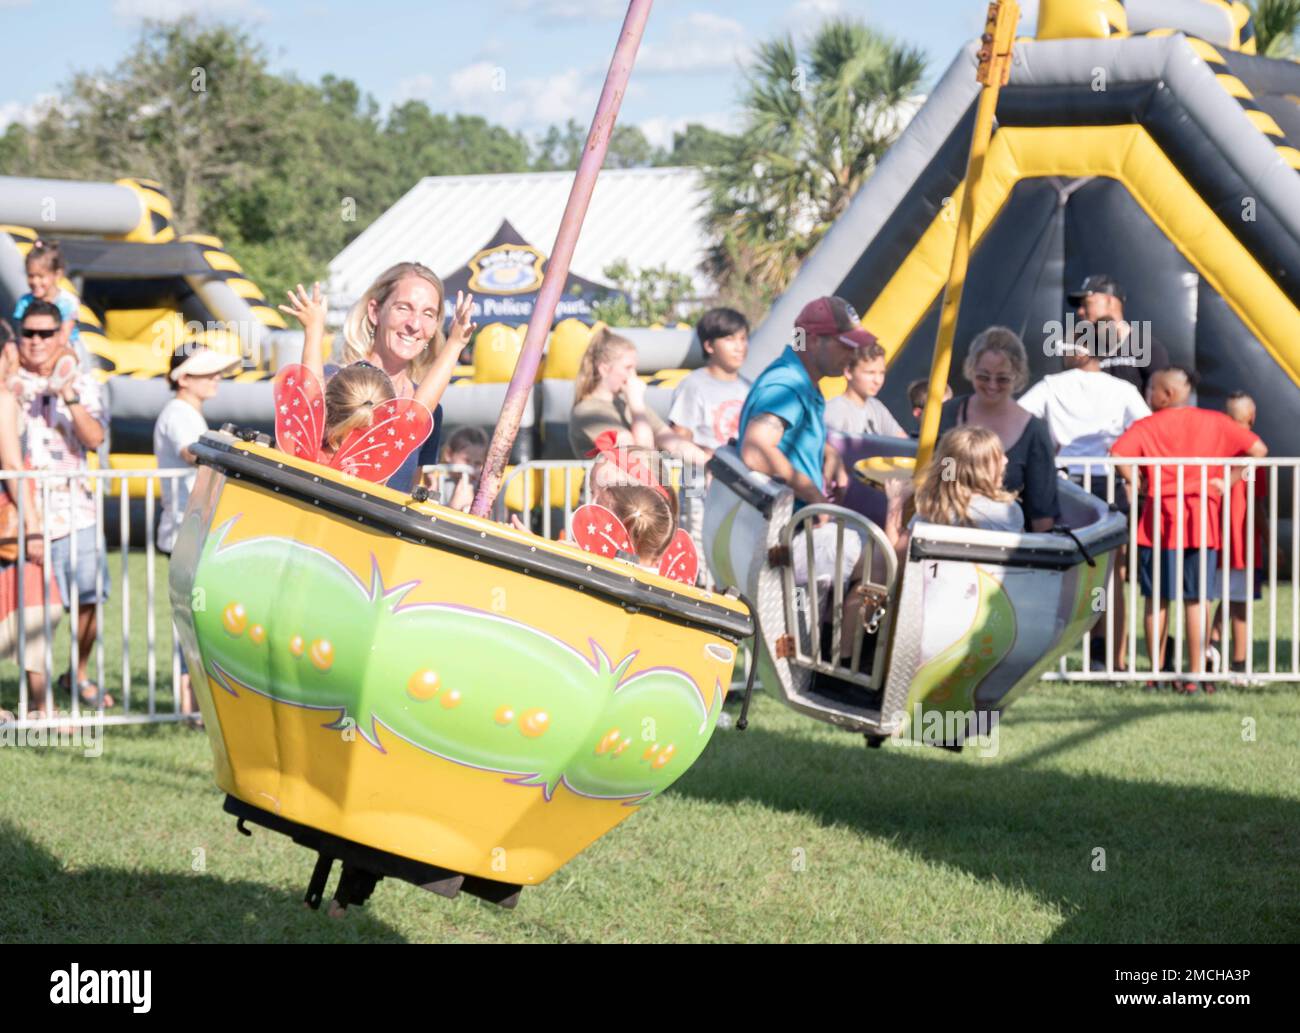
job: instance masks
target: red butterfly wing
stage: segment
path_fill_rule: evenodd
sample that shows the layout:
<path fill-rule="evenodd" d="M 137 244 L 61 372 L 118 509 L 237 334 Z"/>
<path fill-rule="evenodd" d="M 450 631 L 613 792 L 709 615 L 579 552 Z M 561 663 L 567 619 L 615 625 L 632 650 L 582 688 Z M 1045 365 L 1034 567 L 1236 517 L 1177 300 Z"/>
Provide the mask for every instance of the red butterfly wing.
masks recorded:
<path fill-rule="evenodd" d="M 697 551 L 694 542 L 684 530 L 678 528 L 660 562 L 659 571 L 661 575 L 686 584 L 694 584 L 698 574 L 699 564 Z"/>
<path fill-rule="evenodd" d="M 292 364 L 282 368 L 276 376 L 273 391 L 277 448 L 300 459 L 316 461 L 319 455 L 325 420 L 324 391 L 319 379 L 304 365 Z"/>
<path fill-rule="evenodd" d="M 413 452 L 418 452 L 433 429 L 433 416 L 426 406 L 411 399 L 398 399 L 376 406 L 374 422 L 369 427 L 356 430 L 346 438 L 330 463 L 332 467 L 376 483 L 383 483 L 396 472 Z"/>
<path fill-rule="evenodd" d="M 585 504 L 573 513 L 570 526 L 573 539 L 584 550 L 597 555 L 613 558 L 617 552 L 631 552 L 632 548 L 626 529 L 614 514 L 604 507 L 594 504 Z"/>

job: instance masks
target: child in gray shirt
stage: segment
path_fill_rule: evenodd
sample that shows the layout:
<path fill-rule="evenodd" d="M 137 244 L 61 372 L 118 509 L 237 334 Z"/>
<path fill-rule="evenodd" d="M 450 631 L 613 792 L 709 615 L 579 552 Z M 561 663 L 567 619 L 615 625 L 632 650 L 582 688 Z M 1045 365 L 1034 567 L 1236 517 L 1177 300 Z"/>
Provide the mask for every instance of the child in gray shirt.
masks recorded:
<path fill-rule="evenodd" d="M 844 393 L 828 402 L 825 411 L 825 422 L 828 429 L 851 435 L 874 435 L 907 438 L 908 434 L 895 419 L 888 409 L 876 396 L 883 386 L 885 375 L 885 351 L 879 344 L 875 342 L 859 347 L 845 372 L 846 388 Z"/>

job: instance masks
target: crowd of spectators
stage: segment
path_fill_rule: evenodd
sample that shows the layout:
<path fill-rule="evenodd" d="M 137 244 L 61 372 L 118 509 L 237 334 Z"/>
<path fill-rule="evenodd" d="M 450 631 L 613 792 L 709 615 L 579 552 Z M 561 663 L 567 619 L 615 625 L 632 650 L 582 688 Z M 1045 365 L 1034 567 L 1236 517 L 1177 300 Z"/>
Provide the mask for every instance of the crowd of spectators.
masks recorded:
<path fill-rule="evenodd" d="M 1059 478 L 1069 478 L 1128 513 L 1131 498 L 1143 501 L 1137 536 L 1139 588 L 1146 601 L 1146 643 L 1153 670 L 1169 669 L 1169 603 L 1183 603 L 1191 672 L 1218 663 L 1218 619 L 1211 630 L 1202 595 L 1221 600 L 1227 576 L 1235 671 L 1245 665 L 1245 606 L 1259 595 L 1265 548 L 1258 505 L 1252 592 L 1247 587 L 1246 479 L 1185 464 L 1181 501 L 1174 496 L 1175 468 L 1166 467 L 1159 493 L 1142 468 L 1083 462 L 1085 458 L 1263 457 L 1268 449 L 1253 431 L 1255 403 L 1239 391 L 1230 397 L 1226 415 L 1195 406 L 1196 375 L 1171 364 L 1167 350 L 1143 326 L 1125 320 L 1123 287 L 1108 275 L 1092 275 L 1066 297 L 1076 316 L 1070 339 L 1057 342 L 1063 368 L 1030 386 L 1030 363 L 1021 337 L 1006 327 L 991 326 L 972 339 L 961 371 L 970 391 L 943 397 L 938 455 L 979 468 L 950 486 L 923 477 L 925 511 L 974 526 L 998 526 L 1013 518 L 1024 532 L 1047 532 L 1061 520 Z M 740 374 L 747 356 L 749 326 L 742 314 L 722 307 L 703 314 L 696 329 L 706 364 L 678 382 L 665 421 L 647 403 L 633 342 L 607 329 L 597 330 L 580 365 L 568 435 L 576 457 L 590 456 L 597 439 L 612 435 L 619 446 L 658 450 L 700 471 L 715 449 L 735 440 L 745 463 L 790 484 L 799 506 L 843 500 L 849 476 L 826 431 L 894 438 L 916 436 L 929 389 L 926 380 L 908 385 L 909 415 L 900 421 L 881 399 L 889 356 L 843 298 L 811 300 L 796 321 L 796 339 L 752 383 Z M 38 242 L 27 257 L 29 291 L 16 305 L 13 328 L 0 320 L 0 460 L 5 470 L 40 470 L 55 475 L 36 490 L 33 482 L 8 478 L 0 495 L 0 649 L 13 656 L 20 619 L 28 631 L 23 657 L 33 711 L 47 703 L 44 624 L 57 622 L 77 599 L 77 663 L 59 679 L 60 691 L 94 708 L 115 703 L 86 673 L 98 631 L 95 610 L 111 587 L 87 468 L 88 458 L 105 440 L 109 413 L 76 335 L 77 298 L 68 288 L 57 245 Z M 175 395 L 159 414 L 153 442 L 160 469 L 186 469 L 189 475 L 166 482 L 158 528 L 158 549 L 169 555 L 194 477 L 193 444 L 207 428 L 202 407 L 236 359 L 187 348 L 174 356 L 167 378 Z M 450 437 L 440 459 L 458 468 L 451 503 L 463 509 L 471 498 L 488 443 L 481 431 L 465 428 Z M 819 520 L 811 529 L 817 570 L 832 566 L 837 535 Z M 384 293 L 371 312 L 367 354 L 385 359 Z M 1228 494 L 1233 515 L 1226 573 L 1220 570 L 1220 507 Z M 1113 663 L 1126 666 L 1122 591 L 1117 591 Z M 890 538 L 905 541 L 899 490 L 889 499 Z M 851 584 L 861 576 L 857 539 L 846 536 Z M 688 530 L 698 531 L 700 505 L 686 502 L 681 517 Z M 844 391 L 827 403 L 821 382 L 843 377 Z M 16 613 L 14 585 L 32 585 L 23 614 Z M 392 279 L 396 286 L 424 286 L 403 266 Z M 16 555 L 18 510 L 24 522 L 25 555 Z M 1123 579 L 1128 556 L 1120 550 L 1115 575 Z M 186 677 L 182 706 L 194 710 Z M 401 372 L 408 355 L 384 363 Z M 1208 519 L 1200 521 L 1204 479 Z M 1208 559 L 1202 584 L 1201 546 Z"/>
<path fill-rule="evenodd" d="M 945 486 L 932 471 L 922 473 L 928 511 L 971 526 L 994 527 L 1014 516 L 1024 533 L 1051 531 L 1062 519 L 1059 484 L 1066 477 L 1128 514 L 1132 498 L 1142 503 L 1137 535 L 1138 591 L 1145 601 L 1145 639 L 1152 670 L 1203 673 L 1225 662 L 1236 672 L 1246 669 L 1245 609 L 1252 596 L 1258 599 L 1264 564 L 1263 504 L 1255 505 L 1252 590 L 1248 591 L 1247 484 L 1243 467 L 1183 465 L 1183 493 L 1176 496 L 1177 466 L 1166 465 L 1157 491 L 1151 466 L 1082 462 L 1083 458 L 1263 458 L 1268 448 L 1253 431 L 1256 404 L 1241 391 L 1230 395 L 1226 414 L 1196 406 L 1196 374 L 1171 363 L 1169 353 L 1145 325 L 1125 320 L 1125 290 L 1112 276 L 1091 275 L 1066 298 L 1076 317 L 1067 323 L 1071 339 L 1054 342 L 1064 367 L 1029 386 L 1030 365 L 1023 341 L 1007 327 L 989 327 L 972 339 L 961 371 L 972 390 L 944 400 L 940 420 L 941 437 L 935 462 L 968 463 L 974 468 Z M 902 438 L 910 433 L 879 398 L 886 374 L 886 352 L 841 298 L 810 301 L 796 321 L 794 341 L 760 375 L 746 398 L 736 439 L 746 465 L 789 483 L 798 507 L 841 499 L 847 475 L 825 436 L 828 428 L 847 434 Z M 1123 584 L 1129 558 L 1122 548 L 1114 568 L 1113 657 L 1105 658 L 1101 625 L 1094 633 L 1093 670 L 1128 666 Z M 1208 605 L 1224 598 L 1220 533 L 1224 495 L 1231 509 L 1227 594 L 1232 624 L 1232 656 L 1219 657 L 1220 614 L 1210 627 Z M 1177 669 L 1169 644 L 1169 604 L 1175 596 L 1179 563 L 1187 660 Z M 890 494 L 886 534 L 903 542 L 900 490 Z M 913 423 L 920 425 L 929 383 L 916 380 L 907 389 Z M 845 391 L 827 404 L 822 398 L 821 381 L 842 375 Z M 1198 692 L 1198 681 L 1174 679 L 1174 688 L 1184 693 Z M 859 576 L 858 554 L 847 541 L 845 562 Z M 962 428 L 980 429 L 982 437 L 955 437 Z M 997 489 L 987 484 L 990 470 L 1001 470 Z M 984 454 L 991 441 L 999 454 L 996 463 Z M 1253 479 L 1257 498 L 1263 497 L 1262 479 Z M 1208 574 L 1200 577 L 1204 544 Z M 820 543 L 833 550 L 832 533 Z"/>
<path fill-rule="evenodd" d="M 57 244 L 37 241 L 25 258 L 29 292 L 20 298 L 14 312 L 14 327 L 0 349 L 0 432 L 5 470 L 38 470 L 51 475 L 37 492 L 30 481 L 6 478 L 0 505 L 17 538 L 18 511 L 22 510 L 25 555 L 18 555 L 15 540 L 4 555 L 7 562 L 0 573 L 15 589 L 5 592 L 4 641 L 15 652 L 18 622 L 24 621 L 27 645 L 19 661 L 27 672 L 30 709 L 44 708 L 50 688 L 47 683 L 45 623 L 58 624 L 60 613 L 70 611 L 76 597 L 77 625 L 72 630 L 78 649 L 77 662 L 59 678 L 59 686 L 68 699 L 75 691 L 84 707 L 113 706 L 115 700 L 87 678 L 87 667 L 98 634 L 95 605 L 108 597 L 110 577 L 99 541 L 96 500 L 89 480 L 78 476 L 88 469 L 88 457 L 104 443 L 109 419 L 102 390 L 91 374 L 75 330 L 79 300 L 60 282 L 65 272 Z M 25 592 L 23 613 L 18 611 L 16 586 L 19 581 L 37 592 Z M 30 621 L 33 605 L 40 621 Z"/>

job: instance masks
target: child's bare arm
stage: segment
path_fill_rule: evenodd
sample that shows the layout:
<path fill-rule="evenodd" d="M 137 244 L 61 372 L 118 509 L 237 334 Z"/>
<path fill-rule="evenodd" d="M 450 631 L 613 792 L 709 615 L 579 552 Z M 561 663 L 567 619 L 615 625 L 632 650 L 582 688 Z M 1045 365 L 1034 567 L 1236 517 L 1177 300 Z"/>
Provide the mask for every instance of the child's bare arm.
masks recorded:
<path fill-rule="evenodd" d="M 278 306 L 280 310 L 294 317 L 302 324 L 304 331 L 304 344 L 301 364 L 307 367 L 319 380 L 323 381 L 323 340 L 327 303 L 318 283 L 314 283 L 310 296 L 300 283 L 295 291 L 286 291 L 290 304 Z"/>
<path fill-rule="evenodd" d="M 414 395 L 414 399 L 433 411 L 439 403 L 442 395 L 450 382 L 462 350 L 469 341 L 477 327 L 472 321 L 472 294 L 464 294 L 458 291 L 453 322 L 444 348 L 422 380 Z"/>

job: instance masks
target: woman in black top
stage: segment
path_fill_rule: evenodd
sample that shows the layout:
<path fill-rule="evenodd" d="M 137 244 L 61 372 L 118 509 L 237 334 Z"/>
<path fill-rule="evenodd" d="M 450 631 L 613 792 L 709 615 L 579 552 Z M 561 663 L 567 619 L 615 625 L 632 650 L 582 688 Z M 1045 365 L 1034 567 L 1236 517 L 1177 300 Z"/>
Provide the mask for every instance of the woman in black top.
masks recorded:
<path fill-rule="evenodd" d="M 1047 424 L 1020 407 L 1014 398 L 1028 383 L 1028 360 L 1023 344 L 1014 332 L 1004 327 L 990 327 L 975 338 L 963 366 L 964 377 L 974 385 L 975 393 L 955 397 L 943 405 L 939 433 L 966 423 L 986 427 L 999 435 L 1008 459 L 1003 486 L 1010 491 L 1018 492 L 1028 531 L 1040 532 L 1050 530 L 1060 515 L 1054 445 Z"/>

